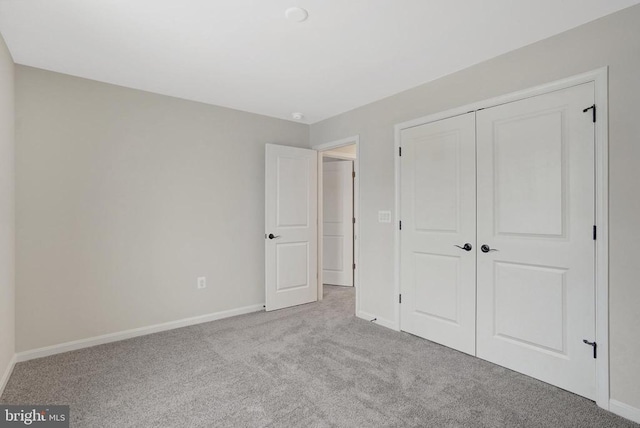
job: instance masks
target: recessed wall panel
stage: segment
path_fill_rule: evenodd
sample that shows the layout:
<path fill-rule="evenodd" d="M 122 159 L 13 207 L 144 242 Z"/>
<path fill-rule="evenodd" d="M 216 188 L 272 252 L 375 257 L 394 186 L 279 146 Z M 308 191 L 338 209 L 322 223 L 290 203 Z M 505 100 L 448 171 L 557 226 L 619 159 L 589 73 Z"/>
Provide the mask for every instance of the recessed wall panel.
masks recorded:
<path fill-rule="evenodd" d="M 422 314 L 457 323 L 458 315 L 457 305 L 458 307 L 459 269 L 459 257 L 446 256 L 423 253 L 414 253 L 415 274 L 414 281 L 415 310 Z"/>
<path fill-rule="evenodd" d="M 277 190 L 278 194 L 276 199 L 278 204 L 277 208 L 277 227 L 307 227 L 309 219 L 309 198 L 308 191 L 309 187 L 308 183 L 310 166 L 307 158 L 295 158 L 279 157 L 277 164 Z"/>
<path fill-rule="evenodd" d="M 308 268 L 309 264 L 309 249 L 308 242 L 293 242 L 289 243 L 277 244 L 276 248 L 277 268 L 277 272 L 276 285 L 277 291 L 284 291 L 309 286 Z"/>
<path fill-rule="evenodd" d="M 566 270 L 552 267 L 535 266 L 522 264 L 496 262 L 494 271 L 495 303 L 494 308 L 495 332 L 497 336 L 517 341 L 527 345 L 561 353 L 565 353 L 566 310 L 565 281 Z"/>
<path fill-rule="evenodd" d="M 414 192 L 415 226 L 416 230 L 454 232 L 458 229 L 460 144 L 458 131 L 437 134 L 415 142 L 414 171 Z"/>
<path fill-rule="evenodd" d="M 345 207 L 343 205 L 343 199 L 342 178 L 340 170 L 325 170 L 323 173 L 323 214 L 325 223 L 343 223 L 343 214 Z"/>
<path fill-rule="evenodd" d="M 495 211 L 496 233 L 506 235 L 528 235 L 560 237 L 564 235 L 565 197 L 564 181 L 566 157 L 564 151 L 563 111 L 553 111 L 530 116 L 519 117 L 495 123 L 494 134 L 494 155 Z"/>
<path fill-rule="evenodd" d="M 323 262 L 324 270 L 329 270 L 340 271 L 344 270 L 344 238 L 341 236 L 329 236 L 325 235 L 323 243 Z"/>

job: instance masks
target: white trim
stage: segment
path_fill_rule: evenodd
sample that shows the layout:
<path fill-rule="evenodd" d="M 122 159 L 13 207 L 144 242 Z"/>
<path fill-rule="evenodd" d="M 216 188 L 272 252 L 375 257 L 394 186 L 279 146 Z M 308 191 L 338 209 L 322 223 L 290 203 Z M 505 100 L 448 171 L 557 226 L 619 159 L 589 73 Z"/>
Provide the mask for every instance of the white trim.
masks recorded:
<path fill-rule="evenodd" d="M 258 304 L 194 317 L 143 327 L 68 342 L 22 352 L 16 353 L 16 362 L 21 362 L 85 348 L 160 332 L 204 323 L 231 317 L 264 310 L 264 304 Z"/>
<path fill-rule="evenodd" d="M 17 361 L 15 353 L 10 360 L 8 365 L 3 375 L 0 379 L 0 396 L 3 396 L 2 395 L 14 368 Z"/>
<path fill-rule="evenodd" d="M 596 304 L 596 340 L 598 344 L 598 357 L 596 361 L 596 404 L 605 409 L 609 409 L 609 337 L 608 332 L 609 294 L 608 263 L 609 257 L 608 230 L 609 226 L 608 219 L 608 67 L 603 67 L 598 69 L 535 87 L 459 107 L 397 124 L 394 128 L 395 142 L 395 204 L 396 220 L 394 269 L 395 273 L 394 277 L 395 319 L 400 331 L 400 306 L 396 297 L 400 292 L 400 235 L 397 225 L 400 218 L 400 160 L 398 154 L 400 143 L 400 134 L 402 130 L 482 109 L 520 100 L 590 82 L 594 82 L 598 119 L 595 125 L 595 168 L 596 190 L 595 200 L 596 214 L 596 224 L 598 228 L 598 237 L 596 241 L 595 280 Z"/>
<path fill-rule="evenodd" d="M 358 311 L 356 315 L 359 318 L 363 319 L 390 329 L 395 329 L 394 322 L 386 319 L 376 317 L 376 316 L 367 312 L 362 311 Z"/>
<path fill-rule="evenodd" d="M 312 149 L 319 152 L 318 161 L 318 271 L 318 300 L 322 300 L 323 296 L 322 265 L 323 209 L 322 199 L 323 193 L 323 188 L 322 165 L 324 153 L 336 148 L 354 144 L 356 145 L 356 155 L 353 161 L 355 175 L 354 184 L 354 216 L 356 219 L 354 226 L 354 263 L 357 265 L 354 273 L 354 283 L 356 304 L 355 311 L 356 315 L 360 313 L 360 290 L 361 285 L 360 278 L 360 243 L 361 239 L 360 230 L 361 219 L 360 210 L 360 179 L 361 175 L 360 160 L 360 139 L 359 134 L 345 138 L 313 146 Z"/>
<path fill-rule="evenodd" d="M 637 423 L 640 423 L 640 409 L 621 402 L 613 399 L 611 399 L 610 402 L 609 410 L 613 413 L 623 417 Z"/>
<path fill-rule="evenodd" d="M 356 156 L 354 155 L 344 154 L 340 154 L 337 152 L 326 151 L 328 152 L 321 152 L 323 153 L 323 157 L 325 157 L 333 159 L 348 160 L 352 161 L 356 160 Z"/>
<path fill-rule="evenodd" d="M 359 144 L 359 135 L 352 136 L 333 141 L 312 146 L 312 149 L 321 152 L 337 148 L 354 144 Z M 356 152 L 356 157 L 360 153 Z"/>
<path fill-rule="evenodd" d="M 608 156 L 609 150 L 608 143 L 608 68 L 605 67 L 592 72 L 595 89 L 595 103 L 597 107 L 597 120 L 595 126 L 595 187 L 596 191 L 595 214 L 597 229 L 595 272 L 596 311 L 596 341 L 598 345 L 598 357 L 596 361 L 596 404 L 605 409 L 609 409 L 610 399 L 609 332 L 609 228 L 608 209 L 609 205 L 608 192 Z"/>
<path fill-rule="evenodd" d="M 399 154 L 401 143 L 401 138 L 400 134 L 403 128 L 398 125 L 394 126 L 394 170 L 395 190 L 394 213 L 395 211 L 394 226 L 394 292 L 393 296 L 394 300 L 394 329 L 401 332 L 400 313 L 400 309 L 399 296 L 401 292 L 400 288 L 401 238 L 399 224 L 401 217 L 401 193 L 400 189 L 401 183 L 401 162 Z"/>
<path fill-rule="evenodd" d="M 481 101 L 429 115 L 403 122 L 395 125 L 395 130 L 398 131 L 455 116 L 490 107 L 494 107 L 499 105 L 532 97 L 560 90 L 590 82 L 596 82 L 597 87 L 606 91 L 607 85 L 608 67 L 601 67 L 601 68 L 570 77 L 545 84 Z M 605 80 L 603 85 L 601 79 Z M 597 97 L 596 101 L 601 101 Z M 598 107 L 599 112 L 602 107 Z M 400 135 L 396 132 L 396 136 Z"/>
<path fill-rule="evenodd" d="M 324 227 L 323 214 L 323 176 L 324 172 L 323 165 L 323 157 L 322 152 L 318 152 L 317 161 L 317 235 L 316 239 L 317 243 L 317 264 L 316 268 L 317 276 L 317 300 L 322 302 L 324 293 L 323 274 L 323 247 L 324 243 L 323 238 L 324 234 L 323 225 Z"/>

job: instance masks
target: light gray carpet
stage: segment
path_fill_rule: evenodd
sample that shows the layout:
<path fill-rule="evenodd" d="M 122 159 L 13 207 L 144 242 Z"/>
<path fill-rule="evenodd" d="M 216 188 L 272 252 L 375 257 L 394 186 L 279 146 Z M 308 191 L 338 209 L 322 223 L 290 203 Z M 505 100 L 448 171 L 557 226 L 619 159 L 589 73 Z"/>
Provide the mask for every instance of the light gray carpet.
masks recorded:
<path fill-rule="evenodd" d="M 354 316 L 354 292 L 351 288 L 326 287 L 325 301 L 269 313 L 256 313 L 90 348 L 17 364 L 0 402 L 18 404 L 67 404 L 71 405 L 72 427 L 459 427 L 632 427 L 637 425 L 597 408 L 593 402 L 522 375 L 407 334 L 395 332 Z"/>

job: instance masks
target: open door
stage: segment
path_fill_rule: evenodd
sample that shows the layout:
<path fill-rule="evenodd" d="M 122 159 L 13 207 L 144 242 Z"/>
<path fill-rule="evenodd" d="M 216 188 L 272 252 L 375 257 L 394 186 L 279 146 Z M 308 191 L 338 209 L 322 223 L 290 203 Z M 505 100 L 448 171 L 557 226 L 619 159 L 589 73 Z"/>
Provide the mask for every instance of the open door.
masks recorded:
<path fill-rule="evenodd" d="M 317 297 L 317 152 L 313 150 L 277 145 L 267 144 L 265 159 L 265 266 L 266 310 L 269 311 L 316 301 Z"/>
<path fill-rule="evenodd" d="M 353 199 L 353 161 L 332 161 L 323 163 L 323 258 L 323 284 L 346 286 L 353 286 L 353 230 L 354 226 Z"/>

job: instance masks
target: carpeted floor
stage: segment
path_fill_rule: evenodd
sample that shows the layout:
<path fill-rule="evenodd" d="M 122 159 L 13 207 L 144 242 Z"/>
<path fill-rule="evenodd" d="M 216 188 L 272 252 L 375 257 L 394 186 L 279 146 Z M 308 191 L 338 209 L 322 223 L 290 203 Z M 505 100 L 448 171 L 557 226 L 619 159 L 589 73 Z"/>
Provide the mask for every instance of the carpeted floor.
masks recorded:
<path fill-rule="evenodd" d="M 132 339 L 17 364 L 0 402 L 18 404 L 67 404 L 71 405 L 72 427 L 435 427 L 632 427 L 637 425 L 598 408 L 593 402 L 525 376 L 410 335 L 389 330 L 354 316 L 354 289 L 325 286 L 325 299 L 321 302 L 268 313 L 256 313 Z"/>

